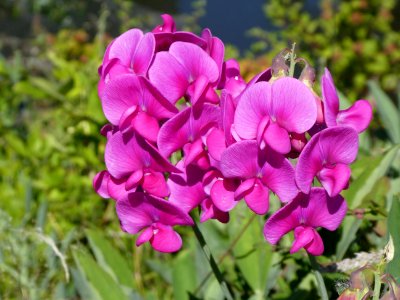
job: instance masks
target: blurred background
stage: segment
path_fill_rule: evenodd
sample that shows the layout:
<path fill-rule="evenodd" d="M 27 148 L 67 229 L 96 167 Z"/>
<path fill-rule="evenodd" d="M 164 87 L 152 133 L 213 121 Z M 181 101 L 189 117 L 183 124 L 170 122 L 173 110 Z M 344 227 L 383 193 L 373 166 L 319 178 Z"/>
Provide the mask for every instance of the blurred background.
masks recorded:
<path fill-rule="evenodd" d="M 317 92 L 324 66 L 329 68 L 341 93 L 342 102 L 345 108 L 358 99 L 368 99 L 374 107 L 374 118 L 368 131 L 362 134 L 359 158 L 353 166 L 352 186 L 344 194 L 351 208 L 342 227 L 335 233 L 321 231 L 327 249 L 319 261 L 327 266 L 361 251 L 372 252 L 383 248 L 391 232 L 395 244 L 400 250 L 400 164 L 399 153 L 400 133 L 400 0 L 341 0 L 302 1 L 290 0 L 254 0 L 246 4 L 239 0 L 188 1 L 180 0 L 155 1 L 97 0 L 1 0 L 0 5 L 0 299 L 190 299 L 224 299 L 221 291 L 204 258 L 190 229 L 179 230 L 185 240 L 183 250 L 176 254 L 164 255 L 155 252 L 146 245 L 136 249 L 134 237 L 121 232 L 112 201 L 101 199 L 92 189 L 92 177 L 104 167 L 103 157 L 105 140 L 98 132 L 105 122 L 97 94 L 97 71 L 108 43 L 125 30 L 136 26 L 147 32 L 162 22 L 159 14 L 168 13 L 175 17 L 178 28 L 199 33 L 206 26 L 226 44 L 226 57 L 240 60 L 243 76 L 247 79 L 270 66 L 272 57 L 296 41 L 297 54 L 307 59 L 317 70 Z M 208 222 L 200 227 L 225 276 L 238 297 L 244 299 L 315 299 L 317 291 L 307 258 L 302 252 L 288 256 L 289 239 L 283 241 L 277 249 L 265 243 L 262 232 L 265 217 L 253 217 L 244 207 L 238 207 L 232 213 L 229 225 Z M 334 300 L 347 285 L 348 274 L 328 271 L 325 275 L 330 296 Z M 400 254 L 387 267 L 387 272 L 400 279 Z"/>

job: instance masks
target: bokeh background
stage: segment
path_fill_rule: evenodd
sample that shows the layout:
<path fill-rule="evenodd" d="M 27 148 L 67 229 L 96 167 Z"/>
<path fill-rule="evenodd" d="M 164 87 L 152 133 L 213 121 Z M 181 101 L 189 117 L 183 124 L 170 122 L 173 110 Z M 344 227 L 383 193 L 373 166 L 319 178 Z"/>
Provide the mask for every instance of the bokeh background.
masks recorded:
<path fill-rule="evenodd" d="M 391 233 L 396 248 L 400 250 L 400 161 L 399 154 L 400 132 L 400 0 L 339 0 L 299 1 L 293 0 L 211 1 L 87 0 L 1 0 L 0 5 L 0 299 L 190 299 L 224 299 L 221 291 L 190 229 L 183 229 L 184 247 L 179 253 L 166 255 L 155 253 L 149 246 L 134 247 L 135 238 L 120 231 L 112 200 L 104 200 L 94 193 L 91 183 L 96 172 L 104 169 L 103 157 L 105 140 L 98 132 L 105 122 L 97 94 L 97 73 L 106 45 L 125 30 L 136 26 L 147 32 L 161 22 L 160 14 L 167 13 L 174 15 L 179 28 L 200 33 L 202 28 L 208 27 L 227 44 L 226 57 L 240 60 L 243 76 L 247 79 L 270 66 L 272 57 L 296 41 L 297 54 L 307 59 L 317 70 L 316 91 L 324 68 L 329 66 L 345 108 L 358 99 L 368 99 L 374 107 L 374 118 L 368 131 L 362 134 L 359 157 L 353 168 L 351 188 L 343 193 L 351 207 L 344 223 L 336 233 L 321 231 L 327 249 L 318 262 L 327 267 L 324 274 L 331 299 L 348 286 L 349 274 L 332 271 L 331 265 L 358 252 L 375 252 L 383 249 Z M 265 242 L 262 232 L 265 217 L 254 217 L 242 206 L 233 211 L 229 225 L 208 222 L 199 227 L 238 299 L 316 299 L 316 285 L 305 253 L 288 254 L 290 238 L 273 248 Z M 398 280 L 400 275 L 400 254 L 385 269 Z"/>

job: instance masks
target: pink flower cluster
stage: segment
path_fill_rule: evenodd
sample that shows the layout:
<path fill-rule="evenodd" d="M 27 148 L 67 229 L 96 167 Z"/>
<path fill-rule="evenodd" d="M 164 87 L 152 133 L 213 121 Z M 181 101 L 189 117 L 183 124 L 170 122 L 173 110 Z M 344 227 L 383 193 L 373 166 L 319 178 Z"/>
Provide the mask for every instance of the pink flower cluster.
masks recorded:
<path fill-rule="evenodd" d="M 339 100 L 330 73 L 326 69 L 322 79 L 322 102 L 312 88 L 312 80 L 302 75 L 299 80 L 289 76 L 285 67 L 277 70 L 276 66 L 261 73 L 247 83 L 241 77 L 238 62 L 232 59 L 224 61 L 224 44 L 206 28 L 199 37 L 191 32 L 176 31 L 174 19 L 168 15 L 162 15 L 164 24 L 145 34 L 138 29 L 132 29 L 119 36 L 108 46 L 99 72 L 100 80 L 98 88 L 104 113 L 109 122 L 101 131 L 107 139 L 105 154 L 106 169 L 94 177 L 94 188 L 101 197 L 116 199 L 116 210 L 123 230 L 131 234 L 139 234 L 136 245 L 149 242 L 154 249 L 163 252 L 174 252 L 182 247 L 182 239 L 173 227 L 177 225 L 190 226 L 194 224 L 189 212 L 199 207 L 201 223 L 213 218 L 225 223 L 229 221 L 229 213 L 242 198 L 254 213 L 264 215 L 269 211 L 269 192 L 277 194 L 283 206 L 268 219 L 264 228 L 265 239 L 275 245 L 282 236 L 293 230 L 295 239 L 290 252 L 304 248 L 312 255 L 323 254 L 323 242 L 316 229 L 322 227 L 334 231 L 344 218 L 348 207 L 340 192 L 348 186 L 351 172 L 349 166 L 355 160 L 358 150 L 358 133 L 366 129 L 372 117 L 371 107 L 367 101 L 360 100 L 347 110 L 339 110 Z M 319 180 L 321 187 L 313 187 L 314 178 Z"/>

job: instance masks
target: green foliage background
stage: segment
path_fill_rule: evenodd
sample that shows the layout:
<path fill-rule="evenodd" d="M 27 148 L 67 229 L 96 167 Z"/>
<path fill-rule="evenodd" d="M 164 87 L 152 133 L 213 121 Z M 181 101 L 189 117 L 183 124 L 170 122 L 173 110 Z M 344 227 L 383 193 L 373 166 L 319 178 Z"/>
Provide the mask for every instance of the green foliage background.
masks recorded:
<path fill-rule="evenodd" d="M 8 15 L 17 21 L 27 14 L 32 15 L 32 33 L 21 40 L 2 33 L 0 44 L 0 299 L 189 299 L 223 299 L 223 295 L 190 229 L 183 229 L 184 249 L 175 255 L 162 255 L 154 252 L 146 245 L 140 248 L 134 246 L 134 237 L 121 233 L 114 209 L 114 203 L 100 198 L 92 190 L 91 181 L 96 172 L 104 169 L 103 156 L 105 141 L 98 131 L 105 122 L 97 94 L 97 71 L 106 45 L 111 39 L 112 27 L 120 32 L 136 25 L 148 30 L 160 22 L 158 13 L 142 11 L 140 7 L 122 0 L 98 6 L 100 13 L 82 28 L 74 28 L 74 18 L 84 18 L 92 2 L 47 0 L 37 1 L 6 1 L 0 3 L 0 17 Z M 400 199 L 395 197 L 400 193 L 400 164 L 399 153 L 400 133 L 400 83 L 400 24 L 398 20 L 400 5 L 398 1 L 319 1 L 320 13 L 317 17 L 305 11 L 303 1 L 271 0 L 263 8 L 267 17 L 277 27 L 275 32 L 266 32 L 261 28 L 254 28 L 248 33 L 257 40 L 248 51 L 241 53 L 233 46 L 227 47 L 227 57 L 235 56 L 240 59 L 245 76 L 249 78 L 269 65 L 273 56 L 294 41 L 298 44 L 299 53 L 317 67 L 319 78 L 324 66 L 329 67 L 343 96 L 345 106 L 360 98 L 369 99 L 374 106 L 375 116 L 369 130 L 362 135 L 359 158 L 353 166 L 352 185 L 344 194 L 351 209 L 340 230 L 334 233 L 322 231 L 326 247 L 325 255 L 317 259 L 321 264 L 328 265 L 361 251 L 376 251 L 383 248 L 390 232 L 394 239 L 397 257 L 387 268 L 399 280 Z M 305 252 L 289 255 L 290 238 L 285 239 L 275 249 L 265 242 L 262 233 L 264 218 L 253 216 L 241 205 L 233 211 L 228 226 L 212 222 L 200 225 L 200 229 L 236 297 L 244 299 L 315 299 L 317 290 Z M 178 24 L 186 29 L 199 30 L 198 19 L 204 14 L 205 1 L 196 1 L 191 15 L 177 15 Z M 348 274 L 329 272 L 324 275 L 331 298 L 336 299 L 335 285 L 348 279 Z M 56 32 L 49 33 L 45 23 L 60 24 Z M 354 215 L 362 209 L 362 220 Z"/>

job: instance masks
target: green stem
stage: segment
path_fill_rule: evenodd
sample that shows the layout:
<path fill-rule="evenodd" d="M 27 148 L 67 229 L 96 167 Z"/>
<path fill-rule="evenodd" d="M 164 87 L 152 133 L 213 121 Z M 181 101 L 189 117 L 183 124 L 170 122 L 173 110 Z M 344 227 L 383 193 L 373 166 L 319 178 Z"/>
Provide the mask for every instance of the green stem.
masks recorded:
<path fill-rule="evenodd" d="M 295 48 L 296 44 L 295 41 L 292 45 L 292 47 L 290 55 L 290 64 L 289 73 L 289 77 L 294 77 L 295 65 L 296 65 L 295 60 Z"/>
<path fill-rule="evenodd" d="M 195 223 L 193 227 L 192 227 L 196 237 L 203 251 L 218 282 L 224 294 L 224 297 L 229 300 L 233 300 L 232 294 L 231 293 L 225 280 L 224 279 L 222 274 L 218 267 L 218 266 L 212 254 L 210 249 L 207 244 L 203 236 L 196 223 Z"/>
<path fill-rule="evenodd" d="M 309 256 L 310 261 L 313 271 L 314 274 L 316 278 L 318 290 L 321 298 L 323 300 L 329 300 L 328 294 L 326 288 L 322 275 L 319 270 L 319 266 L 317 262 L 316 261 L 315 257 L 309 254 L 308 256 Z"/>
<path fill-rule="evenodd" d="M 379 300 L 380 293 L 381 287 L 381 276 L 379 268 L 375 271 L 374 276 L 374 289 L 373 300 Z"/>

